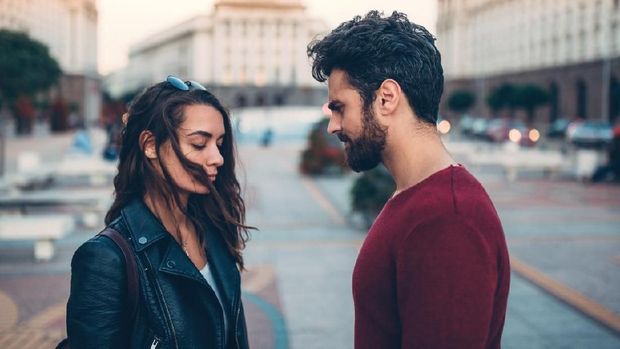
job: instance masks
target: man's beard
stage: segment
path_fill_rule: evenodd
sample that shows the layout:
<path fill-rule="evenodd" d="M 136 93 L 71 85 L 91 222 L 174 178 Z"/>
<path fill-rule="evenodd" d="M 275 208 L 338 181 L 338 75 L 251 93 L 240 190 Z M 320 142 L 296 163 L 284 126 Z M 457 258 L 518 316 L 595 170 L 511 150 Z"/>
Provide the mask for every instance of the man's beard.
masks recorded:
<path fill-rule="evenodd" d="M 353 140 L 346 135 L 341 133 L 338 134 L 339 139 L 348 144 L 345 148 L 346 159 L 347 163 L 352 170 L 356 172 L 367 171 L 376 167 L 382 160 L 382 153 L 385 147 L 386 139 L 386 130 L 376 121 L 370 108 L 364 112 L 362 127 L 362 133 L 357 139 Z"/>

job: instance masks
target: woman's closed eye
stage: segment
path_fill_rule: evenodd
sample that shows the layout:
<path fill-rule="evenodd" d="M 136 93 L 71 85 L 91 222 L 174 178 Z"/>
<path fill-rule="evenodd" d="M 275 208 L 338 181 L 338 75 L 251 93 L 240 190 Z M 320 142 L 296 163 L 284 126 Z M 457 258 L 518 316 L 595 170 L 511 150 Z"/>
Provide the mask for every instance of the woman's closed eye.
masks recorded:
<path fill-rule="evenodd" d="M 206 146 L 206 144 L 202 143 L 204 144 L 192 144 L 192 147 L 197 150 L 201 150 L 205 148 Z"/>

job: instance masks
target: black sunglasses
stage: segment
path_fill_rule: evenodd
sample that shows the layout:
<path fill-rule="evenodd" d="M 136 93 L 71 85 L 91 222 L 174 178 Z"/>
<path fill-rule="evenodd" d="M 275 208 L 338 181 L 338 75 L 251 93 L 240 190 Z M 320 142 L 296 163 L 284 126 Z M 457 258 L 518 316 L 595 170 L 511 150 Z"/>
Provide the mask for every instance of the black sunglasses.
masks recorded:
<path fill-rule="evenodd" d="M 196 90 L 207 90 L 204 86 L 197 82 L 193 80 L 184 81 L 181 79 L 177 77 L 172 75 L 168 75 L 165 81 L 167 82 L 174 87 L 178 89 L 183 91 Z"/>

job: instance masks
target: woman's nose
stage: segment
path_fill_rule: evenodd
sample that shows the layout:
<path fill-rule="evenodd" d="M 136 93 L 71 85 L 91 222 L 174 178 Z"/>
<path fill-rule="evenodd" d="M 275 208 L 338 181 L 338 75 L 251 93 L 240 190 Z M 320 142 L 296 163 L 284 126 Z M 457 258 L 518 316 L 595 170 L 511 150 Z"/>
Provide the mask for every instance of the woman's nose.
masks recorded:
<path fill-rule="evenodd" d="M 213 149 L 208 155 L 207 165 L 210 166 L 221 167 L 224 163 L 224 159 L 220 151 L 219 147 L 213 147 Z"/>

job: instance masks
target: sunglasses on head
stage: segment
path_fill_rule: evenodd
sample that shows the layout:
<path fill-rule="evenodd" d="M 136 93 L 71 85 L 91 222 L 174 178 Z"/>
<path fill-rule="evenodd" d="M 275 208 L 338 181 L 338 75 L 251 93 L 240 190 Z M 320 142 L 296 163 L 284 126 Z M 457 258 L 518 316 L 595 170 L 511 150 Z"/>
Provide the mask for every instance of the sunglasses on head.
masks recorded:
<path fill-rule="evenodd" d="M 196 90 L 202 90 L 206 91 L 207 90 L 204 86 L 197 82 L 193 80 L 184 81 L 181 79 L 177 77 L 172 75 L 168 75 L 165 81 L 174 87 L 178 89 L 183 91 Z"/>

